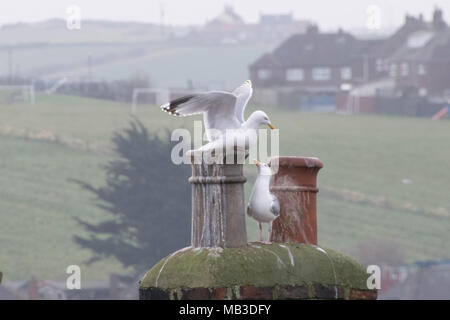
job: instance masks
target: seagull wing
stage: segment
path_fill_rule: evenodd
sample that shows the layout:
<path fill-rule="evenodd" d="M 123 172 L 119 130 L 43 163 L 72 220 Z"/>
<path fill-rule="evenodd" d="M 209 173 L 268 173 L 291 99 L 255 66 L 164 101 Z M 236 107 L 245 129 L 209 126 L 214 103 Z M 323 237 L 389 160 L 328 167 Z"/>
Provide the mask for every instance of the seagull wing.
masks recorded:
<path fill-rule="evenodd" d="M 204 93 L 189 95 L 181 97 L 161 106 L 162 110 L 176 116 L 186 116 L 204 113 L 205 112 L 211 109 L 222 108 L 227 108 L 227 111 L 234 111 L 234 107 L 236 103 L 236 97 L 228 92 L 214 91 Z"/>
<path fill-rule="evenodd" d="M 198 114 L 203 114 L 205 127 L 210 141 L 217 139 L 218 135 L 209 133 L 211 129 L 217 130 L 221 133 L 224 133 L 228 129 L 240 129 L 240 124 L 235 115 L 236 114 L 235 110 L 237 98 L 234 94 L 228 92 L 218 91 L 212 91 L 210 92 L 185 96 L 174 100 L 160 107 L 162 110 L 176 116 L 186 116 Z"/>
<path fill-rule="evenodd" d="M 280 206 L 278 198 L 275 195 L 271 194 L 272 199 L 271 204 L 270 210 L 272 214 L 276 215 L 274 216 L 279 216 L 280 212 Z"/>
<path fill-rule="evenodd" d="M 240 123 L 244 123 L 244 114 L 245 108 L 252 95 L 253 91 L 251 81 L 247 79 L 242 85 L 235 89 L 232 93 L 236 98 L 236 103 L 235 114 Z"/>

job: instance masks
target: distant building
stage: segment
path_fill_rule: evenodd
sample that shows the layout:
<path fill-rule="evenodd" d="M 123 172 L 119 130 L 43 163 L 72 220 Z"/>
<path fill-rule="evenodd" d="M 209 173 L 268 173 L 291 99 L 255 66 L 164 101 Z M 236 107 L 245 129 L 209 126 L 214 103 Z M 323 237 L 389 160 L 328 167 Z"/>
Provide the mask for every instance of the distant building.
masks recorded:
<path fill-rule="evenodd" d="M 261 57 L 250 66 L 250 77 L 256 88 L 279 88 L 285 95 L 291 95 L 291 98 L 287 98 L 287 104 L 292 106 L 299 105 L 306 108 L 323 107 L 329 107 L 334 105 L 334 96 L 342 87 L 351 86 L 356 83 L 362 83 L 367 76 L 367 56 L 373 42 L 368 40 L 360 40 L 341 30 L 335 33 L 321 33 L 317 26 L 309 26 L 305 34 L 295 34 L 281 44 L 276 50 Z"/>
<path fill-rule="evenodd" d="M 229 29 L 229 28 L 233 29 L 234 27 L 243 25 L 244 23 L 243 19 L 234 11 L 233 7 L 229 6 L 225 6 L 223 12 L 218 16 L 206 24 L 206 27 L 214 28 L 216 27 Z"/>
<path fill-rule="evenodd" d="M 341 30 L 336 33 L 320 33 L 316 26 L 310 26 L 305 34 L 297 34 L 291 37 L 281 44 L 274 52 L 265 54 L 250 66 L 250 75 L 255 86 L 260 87 L 276 86 L 299 87 L 313 91 L 339 91 L 341 85 L 347 83 L 361 82 L 363 78 L 363 57 L 370 47 L 370 41 L 362 41 Z"/>
<path fill-rule="evenodd" d="M 283 14 L 260 14 L 260 18 L 258 23 L 246 23 L 238 13 L 230 6 L 225 6 L 223 11 L 216 17 L 206 23 L 203 27 L 191 34 L 191 39 L 194 35 L 197 40 L 204 43 L 223 44 L 231 44 L 244 43 L 249 44 L 253 43 L 276 44 L 293 34 L 300 33 L 304 33 L 309 22 L 302 20 L 296 20 L 291 13 Z"/>
<path fill-rule="evenodd" d="M 404 24 L 399 29 L 390 36 L 380 41 L 373 49 L 370 53 L 372 63 L 371 68 L 371 72 L 375 78 L 386 77 L 389 73 L 389 65 L 388 58 L 402 46 L 413 33 L 422 31 L 427 28 L 427 23 L 423 20 L 423 16 L 421 15 L 417 18 L 406 14 Z"/>
<path fill-rule="evenodd" d="M 288 13 L 286 14 L 260 14 L 260 24 L 263 25 L 273 26 L 276 25 L 289 25 L 293 23 L 294 22 L 294 18 L 292 13 Z"/>
<path fill-rule="evenodd" d="M 286 40 L 273 51 L 262 56 L 249 66 L 250 76 L 255 87 L 255 96 L 279 105 L 294 107 L 308 110 L 315 109 L 332 109 L 336 107 L 336 98 L 340 94 L 340 101 L 345 104 L 352 104 L 353 95 L 359 98 L 362 93 L 371 98 L 383 91 L 407 90 L 422 96 L 428 95 L 441 97 L 446 96 L 450 97 L 450 29 L 444 21 L 442 11 L 436 8 L 431 24 L 424 21 L 423 16 L 415 17 L 407 15 L 404 23 L 396 32 L 386 39 L 366 40 L 359 39 L 341 30 L 334 33 L 321 33 L 317 26 L 309 26 L 306 32 L 293 35 Z M 289 21 L 289 16 L 276 19 L 264 18 L 265 21 Z M 374 101 L 370 101 L 368 110 L 373 110 Z M 342 93 L 348 96 L 342 99 Z"/>
<path fill-rule="evenodd" d="M 201 35 L 203 41 L 213 43 L 231 43 L 229 44 L 237 43 L 241 40 L 246 38 L 247 34 L 246 25 L 243 20 L 234 10 L 231 6 L 225 6 L 223 12 L 213 19 L 205 24 L 206 25 L 202 28 Z"/>
<path fill-rule="evenodd" d="M 304 20 L 296 20 L 292 13 L 286 13 L 284 14 L 260 14 L 259 23 L 255 26 L 256 34 L 261 41 L 265 41 L 274 42 L 278 43 L 294 34 L 305 33 L 311 22 Z"/>
<path fill-rule="evenodd" d="M 387 60 L 389 64 L 389 76 L 395 79 L 397 88 L 402 89 L 411 89 L 417 92 L 420 96 L 445 97 L 450 98 L 450 29 L 445 22 L 441 10 L 437 9 L 434 13 L 432 22 L 425 27 L 410 34 L 397 51 L 394 52 Z"/>

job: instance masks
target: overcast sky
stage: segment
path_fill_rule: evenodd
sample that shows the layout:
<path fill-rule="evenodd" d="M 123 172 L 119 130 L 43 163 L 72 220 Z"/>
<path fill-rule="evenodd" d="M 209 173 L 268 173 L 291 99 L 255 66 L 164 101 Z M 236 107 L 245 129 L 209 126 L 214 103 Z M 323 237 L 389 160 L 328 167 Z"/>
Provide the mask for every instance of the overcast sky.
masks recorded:
<path fill-rule="evenodd" d="M 315 21 L 324 29 L 334 29 L 339 27 L 348 28 L 364 27 L 367 19 L 366 10 L 369 5 L 377 5 L 381 10 L 381 27 L 391 28 L 402 23 L 405 13 L 417 15 L 422 12 L 426 19 L 430 19 L 433 8 L 437 5 L 444 10 L 444 15 L 450 22 L 450 0 L 308 0 L 9 0 L 0 0 L 0 24 L 15 22 L 34 22 L 56 17 L 66 18 L 66 8 L 73 3 L 81 8 L 82 19 L 96 19 L 130 21 L 151 22 L 160 23 L 161 7 L 164 7 L 165 23 L 177 25 L 200 24 L 212 18 L 221 12 L 225 4 L 231 5 L 248 23 L 257 21 L 260 13 L 283 13 L 292 12 L 296 18 Z"/>

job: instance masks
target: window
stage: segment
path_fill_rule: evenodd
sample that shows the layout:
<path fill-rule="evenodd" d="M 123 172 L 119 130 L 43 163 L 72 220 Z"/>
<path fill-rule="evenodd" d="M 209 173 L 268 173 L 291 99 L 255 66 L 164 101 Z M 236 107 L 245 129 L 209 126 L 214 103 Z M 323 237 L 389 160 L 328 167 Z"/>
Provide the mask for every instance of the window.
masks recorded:
<path fill-rule="evenodd" d="M 384 71 L 384 63 L 382 59 L 377 59 L 376 62 L 376 70 L 377 72 L 381 72 Z"/>
<path fill-rule="evenodd" d="M 424 64 L 420 64 L 418 65 L 418 69 L 417 71 L 419 75 L 425 75 L 426 73 L 426 68 Z"/>
<path fill-rule="evenodd" d="M 263 79 L 261 80 L 268 79 L 271 75 L 271 71 L 267 69 L 260 69 L 257 74 L 259 79 Z"/>
<path fill-rule="evenodd" d="M 391 77 L 396 77 L 397 73 L 397 65 L 393 63 L 390 66 L 389 73 Z"/>
<path fill-rule="evenodd" d="M 346 38 L 342 36 L 343 37 L 339 37 L 335 39 L 336 43 L 341 44 L 347 43 L 346 42 Z"/>
<path fill-rule="evenodd" d="M 329 80 L 331 77 L 331 70 L 328 68 L 313 68 L 312 72 L 312 76 L 314 80 L 318 81 L 322 81 Z"/>
<path fill-rule="evenodd" d="M 404 62 L 406 63 L 402 63 L 401 66 L 401 75 L 404 76 L 408 76 L 409 72 L 409 67 L 408 63 Z"/>
<path fill-rule="evenodd" d="M 290 69 L 287 69 L 286 74 L 286 80 L 289 81 L 300 81 L 304 79 L 304 73 L 303 69 L 299 68 L 294 68 Z"/>
<path fill-rule="evenodd" d="M 407 40 L 407 46 L 410 48 L 421 48 L 425 46 L 434 36 L 434 32 L 430 31 L 423 31 L 421 32 L 416 32 L 409 36 Z"/>
<path fill-rule="evenodd" d="M 352 77 L 352 69 L 349 67 L 343 67 L 345 68 L 341 68 L 341 79 L 344 80 L 350 80 Z"/>

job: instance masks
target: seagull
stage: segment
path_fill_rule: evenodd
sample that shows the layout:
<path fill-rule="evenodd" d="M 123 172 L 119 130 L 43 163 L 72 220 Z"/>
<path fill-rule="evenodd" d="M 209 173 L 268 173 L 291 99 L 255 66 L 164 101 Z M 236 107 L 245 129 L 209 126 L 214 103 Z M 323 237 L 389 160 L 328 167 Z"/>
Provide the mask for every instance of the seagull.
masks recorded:
<path fill-rule="evenodd" d="M 265 243 L 269 243 L 270 236 L 272 229 L 272 223 L 280 214 L 280 205 L 276 196 L 270 193 L 269 187 L 272 174 L 271 168 L 267 164 L 254 160 L 255 163 L 258 169 L 258 175 L 253 188 L 247 208 L 247 214 L 259 222 L 260 235 L 260 239 L 259 241 L 264 243 L 262 238 L 262 223 L 269 223 L 268 237 L 268 241 Z"/>
<path fill-rule="evenodd" d="M 188 95 L 174 100 L 161 106 L 162 110 L 176 116 L 187 116 L 199 114 L 203 114 L 204 123 L 208 140 L 212 142 L 220 139 L 223 140 L 227 130 L 237 130 L 237 134 L 244 134 L 248 130 L 256 130 L 262 125 L 268 125 L 270 129 L 275 129 L 266 113 L 259 110 L 252 113 L 245 122 L 244 115 L 245 108 L 253 93 L 252 85 L 250 80 L 246 80 L 242 85 L 237 88 L 232 92 L 220 91 L 212 91 L 203 93 Z"/>

